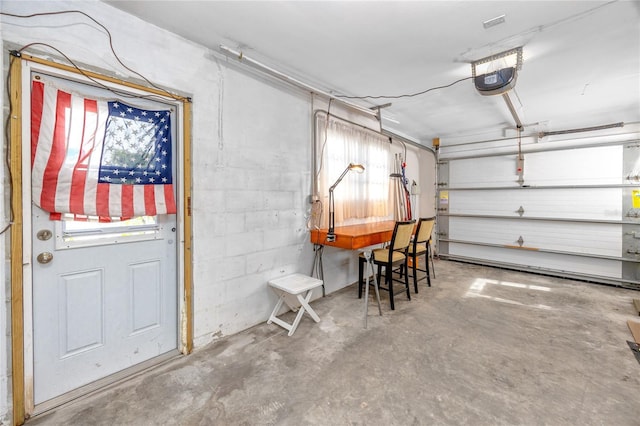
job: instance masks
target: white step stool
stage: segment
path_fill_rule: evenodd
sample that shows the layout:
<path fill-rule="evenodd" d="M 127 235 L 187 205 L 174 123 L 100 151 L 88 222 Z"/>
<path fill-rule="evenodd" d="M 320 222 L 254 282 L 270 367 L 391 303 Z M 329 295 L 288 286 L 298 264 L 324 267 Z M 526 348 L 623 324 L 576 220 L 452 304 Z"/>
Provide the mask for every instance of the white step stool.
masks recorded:
<path fill-rule="evenodd" d="M 288 336 L 292 336 L 296 329 L 305 311 L 312 317 L 315 322 L 319 322 L 320 318 L 309 305 L 312 293 L 312 290 L 323 285 L 323 281 L 301 274 L 293 274 L 272 280 L 268 283 L 280 297 L 266 324 L 276 323 L 289 331 Z M 295 296 L 300 304 L 297 315 L 291 325 L 276 317 L 276 315 L 284 302 L 294 311 L 298 308 L 286 298 L 289 294 Z"/>

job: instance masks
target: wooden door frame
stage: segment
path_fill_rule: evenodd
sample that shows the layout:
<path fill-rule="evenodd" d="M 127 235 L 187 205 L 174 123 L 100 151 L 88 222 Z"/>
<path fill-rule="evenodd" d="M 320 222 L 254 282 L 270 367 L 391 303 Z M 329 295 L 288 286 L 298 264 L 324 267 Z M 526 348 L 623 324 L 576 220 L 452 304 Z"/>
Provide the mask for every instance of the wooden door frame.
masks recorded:
<path fill-rule="evenodd" d="M 10 248 L 11 298 L 11 339 L 12 369 L 12 421 L 14 425 L 22 425 L 33 410 L 33 392 L 32 383 L 26 383 L 25 370 L 25 329 L 24 270 L 32 267 L 31 260 L 24 257 L 24 239 L 32 237 L 24 235 L 25 230 L 23 218 L 24 210 L 24 202 L 30 202 L 30 197 L 25 196 L 22 176 L 23 172 L 23 119 L 28 120 L 29 116 L 23 117 L 22 95 L 23 61 L 28 61 L 59 70 L 81 75 L 100 81 L 117 84 L 134 89 L 169 98 L 181 102 L 182 108 L 182 131 L 183 147 L 181 164 L 183 185 L 178 220 L 182 219 L 182 262 L 178 261 L 178 283 L 182 277 L 183 311 L 185 315 L 179 315 L 178 331 L 181 353 L 186 354 L 193 352 L 192 237 L 191 200 L 192 175 L 191 166 L 191 98 L 175 95 L 157 88 L 152 88 L 89 71 L 84 70 L 21 53 L 11 52 L 9 69 L 10 133 L 10 154 L 9 158 L 10 172 L 12 222 Z"/>

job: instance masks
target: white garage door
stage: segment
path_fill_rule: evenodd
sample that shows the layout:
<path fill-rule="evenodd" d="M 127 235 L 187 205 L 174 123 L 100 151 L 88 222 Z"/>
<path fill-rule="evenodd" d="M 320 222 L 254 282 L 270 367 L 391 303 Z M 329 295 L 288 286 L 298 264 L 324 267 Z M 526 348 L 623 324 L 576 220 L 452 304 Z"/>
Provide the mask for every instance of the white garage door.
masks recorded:
<path fill-rule="evenodd" d="M 539 272 L 627 286 L 640 289 L 640 144 L 636 141 L 600 141 L 597 145 L 567 146 L 548 144 L 536 145 L 523 153 L 524 163 L 519 163 L 517 153 L 484 152 L 476 156 L 443 158 L 439 160 L 438 194 L 438 248 L 440 257 Z M 522 164 L 522 173 L 517 169 Z"/>

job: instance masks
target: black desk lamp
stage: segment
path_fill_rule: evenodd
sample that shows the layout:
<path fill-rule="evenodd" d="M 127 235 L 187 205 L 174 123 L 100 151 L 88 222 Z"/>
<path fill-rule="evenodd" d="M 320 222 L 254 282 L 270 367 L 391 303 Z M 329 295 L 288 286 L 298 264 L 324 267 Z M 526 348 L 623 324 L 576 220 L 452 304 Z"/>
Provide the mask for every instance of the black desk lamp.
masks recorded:
<path fill-rule="evenodd" d="M 334 242 L 336 237 L 334 232 L 335 224 L 334 196 L 333 193 L 336 187 L 342 180 L 347 173 L 351 170 L 353 170 L 359 173 L 363 173 L 365 169 L 363 165 L 350 163 L 334 184 L 329 188 L 329 227 L 326 239 L 327 242 Z"/>

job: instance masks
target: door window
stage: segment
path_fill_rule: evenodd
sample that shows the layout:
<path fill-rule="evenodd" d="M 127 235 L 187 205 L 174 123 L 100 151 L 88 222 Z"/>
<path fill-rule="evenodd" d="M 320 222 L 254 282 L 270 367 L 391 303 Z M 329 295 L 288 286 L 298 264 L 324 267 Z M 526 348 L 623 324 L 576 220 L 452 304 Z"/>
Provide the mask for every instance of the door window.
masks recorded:
<path fill-rule="evenodd" d="M 156 216 L 141 216 L 124 221 L 102 223 L 104 222 L 90 221 L 64 220 L 56 223 L 56 249 L 64 249 L 97 245 L 114 244 L 128 242 L 149 240 L 162 238 L 161 227 Z"/>

